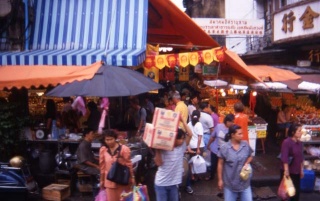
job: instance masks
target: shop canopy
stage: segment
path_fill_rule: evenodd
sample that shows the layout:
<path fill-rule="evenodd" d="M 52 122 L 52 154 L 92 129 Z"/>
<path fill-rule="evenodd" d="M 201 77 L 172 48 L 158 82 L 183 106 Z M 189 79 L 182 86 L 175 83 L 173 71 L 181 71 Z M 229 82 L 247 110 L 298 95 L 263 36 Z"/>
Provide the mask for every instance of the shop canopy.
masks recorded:
<path fill-rule="evenodd" d="M 38 87 L 43 86 L 63 84 L 77 80 L 80 81 L 86 79 L 91 79 L 101 66 L 102 64 L 101 62 L 97 62 L 89 66 L 44 66 L 40 65 L 36 66 L 0 66 L 0 90 L 3 90 L 5 88 L 10 89 L 14 87 L 20 88 L 24 87 L 29 88 L 32 86 Z"/>
<path fill-rule="evenodd" d="M 265 80 L 276 82 L 279 81 L 279 82 L 283 81 L 300 79 L 301 77 L 293 72 L 288 70 L 281 69 L 266 65 L 248 65 L 248 69 L 251 70 L 249 71 L 259 77 L 260 79 Z"/>
<path fill-rule="evenodd" d="M 281 81 L 285 84 L 291 89 L 296 91 L 297 90 L 305 90 L 314 91 L 314 87 L 311 86 L 316 86 L 320 84 L 320 74 L 299 74 L 300 77 L 301 75 L 301 79 L 291 80 Z M 301 85 L 300 85 L 303 82 L 306 82 Z M 310 85 L 307 84 L 310 83 Z M 309 85 L 309 90 L 308 88 Z M 299 88 L 299 84 L 300 86 Z"/>
<path fill-rule="evenodd" d="M 158 44 L 165 46 L 189 48 L 194 47 L 217 47 L 220 45 L 207 34 L 188 16 L 169 0 L 114 0 L 110 1 L 92 0 L 88 1 L 84 0 L 71 1 L 51 0 L 34 0 L 34 17 L 35 21 L 32 25 L 32 30 L 27 30 L 26 35 L 26 50 L 19 52 L 2 52 L 0 56 L 0 65 L 89 65 L 100 60 L 104 61 L 107 65 L 124 66 L 136 66 L 140 64 L 145 60 L 146 50 L 146 43 Z M 28 12 L 26 16 L 28 19 Z"/>

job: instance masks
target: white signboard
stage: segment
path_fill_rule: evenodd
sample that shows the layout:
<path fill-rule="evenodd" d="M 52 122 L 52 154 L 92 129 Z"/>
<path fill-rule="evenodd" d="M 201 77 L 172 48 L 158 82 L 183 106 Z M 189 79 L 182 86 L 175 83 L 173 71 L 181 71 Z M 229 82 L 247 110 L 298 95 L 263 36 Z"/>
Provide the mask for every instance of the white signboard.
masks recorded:
<path fill-rule="evenodd" d="M 295 37 L 304 36 L 304 37 L 315 34 L 320 33 L 320 5 L 319 1 L 310 3 L 293 7 L 275 14 L 274 17 L 274 28 L 273 32 L 274 34 L 273 38 L 274 42 L 281 42 L 281 40 L 294 39 Z"/>
<path fill-rule="evenodd" d="M 242 20 L 236 19 L 212 18 L 192 18 L 196 24 L 202 28 L 207 34 L 212 35 L 242 35 L 249 36 L 247 35 L 254 36 L 263 36 L 265 31 L 264 24 L 264 20 L 256 20 L 240 19 Z"/>

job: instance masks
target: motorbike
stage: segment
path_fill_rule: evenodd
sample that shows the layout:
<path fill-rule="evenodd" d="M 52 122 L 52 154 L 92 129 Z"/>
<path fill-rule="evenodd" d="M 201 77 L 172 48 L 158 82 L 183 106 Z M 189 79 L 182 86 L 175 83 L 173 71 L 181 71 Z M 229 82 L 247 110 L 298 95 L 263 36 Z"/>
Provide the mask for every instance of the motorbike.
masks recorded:
<path fill-rule="evenodd" d="M 8 162 L 0 162 L 0 194 L 1 200 L 19 200 L 24 201 L 22 200 L 27 200 L 29 196 L 34 195 L 39 195 L 39 190 L 38 185 L 31 174 L 29 166 L 23 157 L 19 156 L 15 156 Z"/>

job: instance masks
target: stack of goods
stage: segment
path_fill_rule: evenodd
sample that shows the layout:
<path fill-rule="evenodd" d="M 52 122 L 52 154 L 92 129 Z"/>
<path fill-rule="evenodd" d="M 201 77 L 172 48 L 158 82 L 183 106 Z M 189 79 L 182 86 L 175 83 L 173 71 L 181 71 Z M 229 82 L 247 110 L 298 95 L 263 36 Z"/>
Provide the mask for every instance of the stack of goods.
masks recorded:
<path fill-rule="evenodd" d="M 171 110 L 164 109 L 160 108 L 156 108 L 154 113 L 153 120 L 152 124 L 148 123 L 146 125 L 143 138 L 144 142 L 150 147 L 158 149 L 169 150 L 173 150 L 180 118 L 180 114 Z"/>
<path fill-rule="evenodd" d="M 267 123 L 263 118 L 259 117 L 253 117 L 251 120 L 254 125 L 256 126 L 257 138 L 266 138 L 267 130 Z"/>

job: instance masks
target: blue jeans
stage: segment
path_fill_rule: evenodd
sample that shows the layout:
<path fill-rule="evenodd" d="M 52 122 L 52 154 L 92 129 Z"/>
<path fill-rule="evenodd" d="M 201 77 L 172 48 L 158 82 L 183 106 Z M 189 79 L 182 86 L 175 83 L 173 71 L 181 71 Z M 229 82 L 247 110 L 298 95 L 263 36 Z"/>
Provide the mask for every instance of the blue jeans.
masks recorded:
<path fill-rule="evenodd" d="M 229 201 L 236 201 L 239 194 L 240 196 L 240 201 L 251 201 L 253 200 L 252 195 L 251 187 L 249 185 L 249 187 L 241 192 L 234 192 L 229 189 L 226 186 L 224 189 L 224 200 Z"/>
<path fill-rule="evenodd" d="M 209 141 L 211 136 L 210 133 L 206 133 L 203 135 L 203 139 L 205 146 L 206 147 Z"/>
<path fill-rule="evenodd" d="M 156 196 L 156 200 L 159 201 L 178 201 L 179 199 L 179 189 L 178 185 L 166 186 L 157 186 L 156 184 L 154 185 Z"/>

